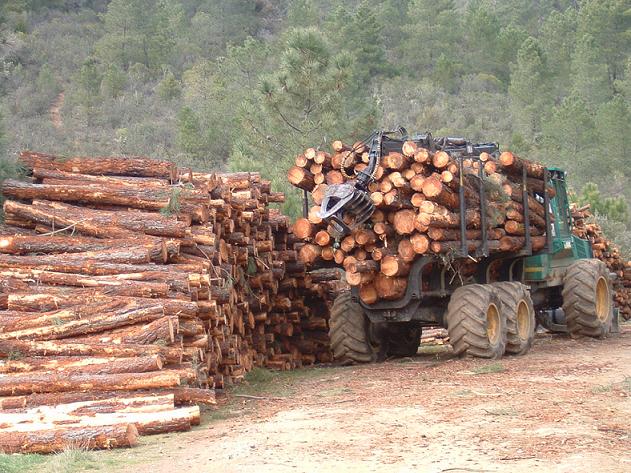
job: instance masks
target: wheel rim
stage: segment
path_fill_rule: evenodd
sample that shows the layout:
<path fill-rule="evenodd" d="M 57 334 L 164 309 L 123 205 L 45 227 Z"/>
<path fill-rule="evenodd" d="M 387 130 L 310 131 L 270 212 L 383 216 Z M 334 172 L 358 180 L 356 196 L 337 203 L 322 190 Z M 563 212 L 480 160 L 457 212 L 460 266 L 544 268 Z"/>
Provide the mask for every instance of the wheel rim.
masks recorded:
<path fill-rule="evenodd" d="M 608 318 L 610 311 L 610 298 L 609 287 L 607 281 L 604 277 L 600 277 L 597 283 L 596 288 L 596 314 L 599 320 L 604 321 Z"/>
<path fill-rule="evenodd" d="M 521 340 L 527 340 L 529 336 L 531 328 L 531 322 L 530 311 L 527 303 L 522 299 L 519 303 L 517 309 L 517 334 Z"/>
<path fill-rule="evenodd" d="M 499 341 L 501 333 L 501 327 L 499 311 L 495 304 L 490 304 L 487 310 L 486 316 L 487 322 L 487 336 L 491 344 L 494 345 Z"/>

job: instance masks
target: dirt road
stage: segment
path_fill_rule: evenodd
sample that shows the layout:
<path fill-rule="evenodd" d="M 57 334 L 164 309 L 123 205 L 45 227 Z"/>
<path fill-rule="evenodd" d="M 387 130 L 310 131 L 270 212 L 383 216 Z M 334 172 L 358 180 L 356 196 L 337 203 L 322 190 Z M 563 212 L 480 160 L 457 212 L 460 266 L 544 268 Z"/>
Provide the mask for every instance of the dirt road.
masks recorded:
<path fill-rule="evenodd" d="M 276 377 L 251 388 L 266 391 L 267 400 L 254 400 L 241 397 L 213 417 L 238 416 L 209 422 L 192 432 L 150 440 L 149 444 L 122 453 L 135 463 L 115 471 L 140 473 L 203 472 L 445 472 L 523 472 L 544 471 L 573 472 L 631 472 L 631 326 L 626 326 L 620 336 L 606 340 L 573 340 L 560 336 L 540 335 L 528 356 L 504 358 L 498 362 L 453 358 L 449 353 L 427 354 L 377 365 L 343 368 L 319 368 Z"/>

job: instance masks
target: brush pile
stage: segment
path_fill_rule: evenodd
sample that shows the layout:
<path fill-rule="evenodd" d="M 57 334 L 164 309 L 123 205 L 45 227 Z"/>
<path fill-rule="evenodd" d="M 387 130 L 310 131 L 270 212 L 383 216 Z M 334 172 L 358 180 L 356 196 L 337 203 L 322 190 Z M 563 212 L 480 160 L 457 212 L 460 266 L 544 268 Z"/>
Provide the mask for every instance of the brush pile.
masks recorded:
<path fill-rule="evenodd" d="M 606 238 L 601 228 L 594 220 L 589 205 L 582 206 L 572 205 L 571 210 L 572 216 L 574 223 L 574 234 L 579 237 L 591 241 L 594 257 L 604 262 L 612 273 L 618 277 L 614 280 L 614 301 L 624 319 L 627 320 L 631 319 L 631 262 L 622 256 L 619 249 L 616 245 Z"/>
<path fill-rule="evenodd" d="M 461 169 L 456 159 L 446 151 L 425 149 L 413 141 L 405 141 L 397 151 L 391 151 L 382 157 L 373 174 L 374 180 L 369 186 L 370 198 L 376 209 L 367 225 L 357 226 L 351 234 L 339 239 L 334 230 L 326 225 L 318 215 L 328 186 L 350 181 L 369 164 L 369 151 L 362 141 L 350 146 L 334 140 L 331 153 L 310 148 L 296 158 L 295 165 L 288 171 L 288 179 L 293 185 L 310 193 L 314 204 L 307 218 L 299 219 L 293 227 L 294 235 L 307 241 L 300 251 L 300 260 L 309 265 L 319 259 L 335 262 L 345 268 L 347 283 L 358 287 L 361 299 L 369 304 L 382 300 L 398 299 L 405 293 L 407 285 L 406 276 L 415 260 L 424 255 L 438 254 L 453 259 L 458 258 L 462 246 L 460 222 L 464 223 L 467 251 L 472 254 L 484 248 L 488 253 L 518 251 L 526 246 L 528 233 L 534 252 L 545 247 L 546 217 L 542 197 L 544 190 L 544 167 L 506 152 L 498 156 L 483 152 L 479 156 L 463 159 Z M 466 205 L 465 215 L 460 215 L 460 194 L 462 188 Z M 525 224 L 526 208 L 529 216 L 529 229 Z M 345 223 L 352 227 L 352 217 L 345 215 L 349 219 Z M 548 196 L 553 197 L 553 189 L 547 188 Z M 486 230 L 487 242 L 482 240 Z"/>
<path fill-rule="evenodd" d="M 340 272 L 307 273 L 297 254 L 298 241 L 288 227 L 288 218 L 268 204 L 284 201 L 284 194 L 270 191 L 270 183 L 255 173 L 202 174 L 179 170 L 170 162 L 141 158 L 64 158 L 24 151 L 19 158 L 32 175 L 30 182 L 7 180 L 3 183 L 5 223 L 0 229 L 0 407 L 3 411 L 0 426 L 0 450 L 7 452 L 55 452 L 72 441 L 93 449 L 133 445 L 138 435 L 185 430 L 199 422 L 199 404 L 215 404 L 214 389 L 236 382 L 255 366 L 284 370 L 331 359 L 328 344 L 328 302 L 340 288 Z"/>

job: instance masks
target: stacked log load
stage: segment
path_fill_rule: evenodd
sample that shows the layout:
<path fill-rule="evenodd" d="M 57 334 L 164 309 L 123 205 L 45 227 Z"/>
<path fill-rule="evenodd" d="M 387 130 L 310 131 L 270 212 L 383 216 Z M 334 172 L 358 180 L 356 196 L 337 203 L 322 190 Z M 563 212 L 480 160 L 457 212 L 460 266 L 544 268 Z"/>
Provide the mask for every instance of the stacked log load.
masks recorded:
<path fill-rule="evenodd" d="M 184 430 L 199 422 L 199 404 L 214 404 L 214 389 L 239 381 L 254 366 L 285 370 L 311 363 L 331 361 L 328 343 L 328 303 L 340 288 L 340 274 L 332 271 L 308 274 L 298 256 L 299 240 L 290 232 L 288 218 L 269 205 L 283 201 L 284 194 L 271 191 L 270 184 L 255 173 L 202 174 L 177 169 L 173 163 L 145 158 L 62 158 L 34 152 L 21 152 L 20 159 L 33 176 L 28 182 L 5 180 L 3 186 L 5 223 L 0 228 L 0 401 L 3 421 L 0 425 L 0 450 L 7 452 L 47 452 L 59 450 L 72 441 L 93 449 L 133 445 L 138 435 Z"/>
<path fill-rule="evenodd" d="M 589 205 L 580 206 L 572 205 L 571 211 L 574 224 L 574 232 L 576 236 L 591 241 L 594 257 L 599 259 L 605 263 L 611 272 L 615 274 L 616 278 L 613 283 L 615 292 L 614 297 L 614 301 L 624 319 L 631 320 L 631 261 L 623 257 L 619 249 L 616 245 L 606 238 L 600 226 L 595 222 Z"/>
<path fill-rule="evenodd" d="M 361 299 L 369 305 L 379 300 L 397 299 L 405 293 L 407 282 L 406 277 L 413 262 L 422 255 L 437 254 L 454 261 L 461 246 L 460 233 L 459 193 L 462 182 L 467 208 L 464 218 L 469 252 L 481 248 L 482 222 L 479 187 L 483 185 L 487 203 L 485 213 L 488 238 L 488 252 L 521 250 L 526 244 L 526 233 L 530 234 L 533 251 L 545 247 L 545 210 L 540 198 L 544 188 L 544 167 L 506 152 L 497 157 L 484 152 L 476 159 L 464 159 L 463 176 L 459 176 L 459 165 L 449 153 L 439 150 L 434 152 L 420 147 L 413 140 L 403 143 L 401 152 L 391 152 L 382 157 L 373 175 L 374 180 L 369 186 L 370 197 L 376 209 L 367 223 L 355 228 L 351 234 L 341 238 L 317 216 L 328 186 L 349 181 L 368 166 L 369 158 L 368 149 L 362 141 L 351 146 L 334 140 L 331 152 L 310 148 L 296 158 L 295 165 L 288 172 L 288 179 L 293 185 L 310 193 L 314 204 L 305 218 L 297 220 L 293 228 L 294 234 L 307 242 L 300 250 L 300 260 L 309 265 L 318 260 L 333 261 L 346 269 L 346 281 L 353 286 L 358 286 Z M 530 229 L 524 227 L 524 206 L 529 210 Z M 464 261 L 461 274 L 473 268 Z M 524 168 L 526 172 L 526 183 L 522 182 Z M 353 225 L 352 217 L 348 216 L 347 224 Z M 548 188 L 548 195 L 553 197 L 553 189 Z M 523 183 L 528 191 L 524 195 Z"/>

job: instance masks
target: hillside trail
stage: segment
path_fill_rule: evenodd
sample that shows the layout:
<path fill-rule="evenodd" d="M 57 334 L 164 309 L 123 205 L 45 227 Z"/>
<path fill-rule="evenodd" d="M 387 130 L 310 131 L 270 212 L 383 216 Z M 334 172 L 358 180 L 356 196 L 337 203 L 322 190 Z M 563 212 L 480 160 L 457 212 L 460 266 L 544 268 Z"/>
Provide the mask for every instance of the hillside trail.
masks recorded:
<path fill-rule="evenodd" d="M 126 452 L 134 464 L 114 471 L 139 473 L 204 472 L 448 472 L 618 472 L 631 471 L 631 326 L 626 325 L 620 335 L 605 340 L 575 339 L 557 335 L 539 335 L 531 352 L 523 357 L 507 357 L 498 361 L 453 358 L 450 354 L 424 355 L 367 366 L 340 368 L 316 368 L 290 386 L 293 392 L 284 398 L 272 397 L 265 400 L 238 399 L 227 414 L 239 416 L 205 423 L 194 431 L 162 438 Z"/>
<path fill-rule="evenodd" d="M 65 95 L 63 91 L 58 94 L 58 95 L 51 105 L 49 109 L 49 113 L 52 124 L 57 129 L 63 128 L 63 119 L 61 114 L 61 110 L 64 104 L 65 99 Z"/>

